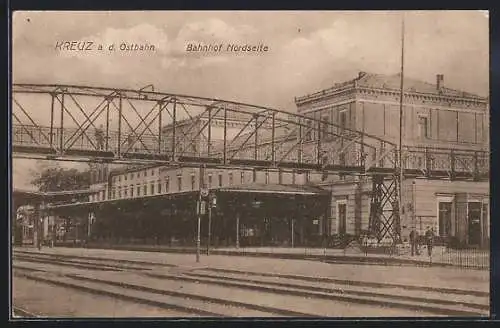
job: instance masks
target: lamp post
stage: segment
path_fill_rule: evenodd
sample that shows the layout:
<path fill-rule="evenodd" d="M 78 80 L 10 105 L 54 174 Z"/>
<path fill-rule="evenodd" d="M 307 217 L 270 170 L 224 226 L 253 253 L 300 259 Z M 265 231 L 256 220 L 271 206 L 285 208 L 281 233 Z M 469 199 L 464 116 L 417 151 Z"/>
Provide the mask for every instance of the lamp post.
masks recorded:
<path fill-rule="evenodd" d="M 199 182 L 200 190 L 197 205 L 197 228 L 196 251 L 196 262 L 200 262 L 201 232 L 201 217 L 204 213 L 205 208 L 205 204 L 203 200 L 203 194 L 206 193 L 204 175 L 205 177 L 205 165 L 201 165 L 199 172 Z"/>
<path fill-rule="evenodd" d="M 207 255 L 209 255 L 211 242 L 211 228 L 212 212 L 212 208 L 215 207 L 216 203 L 216 198 L 214 194 L 210 194 L 209 196 L 208 209 L 208 223 L 207 242 Z"/>

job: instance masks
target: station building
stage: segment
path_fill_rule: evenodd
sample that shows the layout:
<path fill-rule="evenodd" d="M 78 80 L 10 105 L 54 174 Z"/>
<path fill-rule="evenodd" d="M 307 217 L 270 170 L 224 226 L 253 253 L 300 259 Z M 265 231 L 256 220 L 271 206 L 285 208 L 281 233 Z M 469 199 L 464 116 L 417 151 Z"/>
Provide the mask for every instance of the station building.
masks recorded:
<path fill-rule="evenodd" d="M 407 158 L 403 155 L 403 160 L 412 167 L 439 166 L 439 158 L 425 158 L 425 149 L 443 149 L 443 153 L 453 148 L 459 157 L 460 150 L 471 151 L 489 151 L 489 116 L 488 99 L 479 96 L 445 87 L 444 76 L 438 73 L 435 84 L 404 78 L 403 122 L 402 141 L 405 149 L 422 150 L 422 156 Z M 461 243 L 476 245 L 486 245 L 489 241 L 489 181 L 455 181 L 451 179 L 427 179 L 405 179 L 402 188 L 403 197 L 402 236 L 408 236 L 410 228 L 415 228 L 422 234 L 430 225 L 440 238 L 456 237 Z M 397 144 L 399 140 L 400 74 L 390 76 L 360 72 L 357 78 L 335 85 L 331 88 L 295 99 L 299 114 L 328 121 L 392 141 Z M 319 184 L 332 192 L 331 213 L 331 234 L 345 231 L 349 234 L 356 234 L 368 226 L 371 184 L 367 181 L 335 182 Z M 483 158 L 479 170 L 489 172 L 489 158 Z M 468 163 L 472 169 L 473 163 Z"/>
<path fill-rule="evenodd" d="M 193 244 L 196 231 L 196 203 L 202 182 L 218 199 L 212 214 L 213 245 L 324 245 L 331 242 L 331 237 L 348 235 L 357 236 L 369 230 L 372 183 L 369 177 L 338 175 L 325 176 L 320 173 L 305 173 L 300 171 L 227 169 L 153 166 L 129 167 L 107 173 L 105 165 L 101 170 L 97 170 L 89 201 L 80 205 L 70 204 L 57 207 L 60 214 L 66 206 L 68 215 L 73 215 L 79 207 L 83 217 L 95 218 L 95 227 L 87 230 L 97 238 L 153 240 L 159 243 L 176 243 Z M 418 167 L 440 166 L 440 159 L 425 157 L 425 149 L 443 149 L 446 157 L 449 149 L 468 151 L 489 151 L 488 99 L 445 87 L 443 75 L 437 75 L 435 84 L 405 78 L 404 84 L 405 94 L 403 112 L 403 144 L 406 149 L 422 149 L 422 156 L 402 157 L 406 164 Z M 403 213 L 401 219 L 401 234 L 405 240 L 413 227 L 423 234 L 428 226 L 432 226 L 440 240 L 445 243 L 452 239 L 464 245 L 486 246 L 489 242 L 489 179 L 479 179 L 462 181 L 448 178 L 407 178 L 403 185 Z M 383 75 L 362 73 L 352 80 L 336 84 L 331 88 L 294 99 L 298 112 L 304 116 L 331 122 L 343 128 L 357 130 L 397 143 L 399 136 L 400 75 Z M 211 121 L 211 147 L 215 153 L 221 146 L 222 126 L 216 127 L 224 118 L 218 113 L 212 116 L 206 114 L 177 124 L 175 128 L 177 135 L 185 135 L 197 130 L 190 127 L 194 120 L 201 125 Z M 190 144 L 178 144 L 176 151 L 192 156 L 201 155 L 206 139 L 192 135 L 185 140 L 196 140 Z M 247 121 L 231 116 L 228 135 L 234 136 Z M 162 131 L 164 147 L 172 147 L 173 126 L 165 126 Z M 480 170 L 489 172 L 489 161 L 477 161 Z M 207 236 L 208 225 L 202 223 L 202 236 Z M 314 131 L 306 137 L 315 140 Z"/>

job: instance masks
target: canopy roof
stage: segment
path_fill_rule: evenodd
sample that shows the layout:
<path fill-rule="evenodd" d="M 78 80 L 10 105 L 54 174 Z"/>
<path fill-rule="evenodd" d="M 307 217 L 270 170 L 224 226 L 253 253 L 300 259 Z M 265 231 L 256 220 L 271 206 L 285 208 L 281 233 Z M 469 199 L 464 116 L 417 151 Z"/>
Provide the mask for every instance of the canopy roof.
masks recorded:
<path fill-rule="evenodd" d="M 65 201 L 69 201 L 76 198 L 84 197 L 97 192 L 89 189 L 83 190 L 62 191 L 52 192 L 45 192 L 25 190 L 15 188 L 12 193 L 12 195 L 16 202 L 23 204 L 42 202 L 42 201 L 49 202 Z"/>
<path fill-rule="evenodd" d="M 299 185 L 271 184 L 266 184 L 252 183 L 254 184 L 249 184 L 220 188 L 219 191 L 224 192 L 236 192 L 259 193 L 285 194 L 304 195 L 318 195 L 327 193 L 329 192 L 317 186 Z"/>

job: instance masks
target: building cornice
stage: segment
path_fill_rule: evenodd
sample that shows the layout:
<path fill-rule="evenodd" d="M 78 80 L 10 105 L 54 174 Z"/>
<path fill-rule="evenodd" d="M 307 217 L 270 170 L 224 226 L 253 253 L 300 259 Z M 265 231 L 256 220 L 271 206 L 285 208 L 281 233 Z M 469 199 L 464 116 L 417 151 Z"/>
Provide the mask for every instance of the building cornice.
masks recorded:
<path fill-rule="evenodd" d="M 360 86 L 356 83 L 351 81 L 341 88 L 337 87 L 323 90 L 319 92 L 301 97 L 296 97 L 295 100 L 296 105 L 299 109 L 308 105 L 312 105 L 333 99 L 352 95 L 356 97 L 360 95 L 364 96 L 368 95 L 394 97 L 399 99 L 400 95 L 400 90 L 385 88 L 376 88 L 364 86 Z M 440 94 L 425 93 L 411 90 L 404 92 L 404 101 L 409 101 L 427 103 L 425 102 L 441 104 L 447 103 L 451 106 L 452 105 L 470 106 L 473 105 L 479 107 L 488 107 L 488 99 L 484 97 L 465 95 L 461 96 Z M 314 110 L 306 110 L 310 111 Z"/>
<path fill-rule="evenodd" d="M 308 103 L 313 103 L 319 100 L 323 100 L 326 98 L 332 98 L 344 95 L 347 93 L 352 93 L 355 89 L 355 82 L 350 81 L 341 85 L 340 87 L 338 86 L 318 92 L 304 96 L 295 98 L 295 102 L 297 106 L 302 106 Z"/>
<path fill-rule="evenodd" d="M 434 102 L 439 103 L 449 103 L 465 105 L 467 104 L 486 105 L 488 104 L 487 98 L 477 97 L 458 96 L 450 95 L 440 95 L 428 93 L 423 93 L 415 91 L 405 91 L 404 96 L 405 100 L 417 100 Z M 357 94 L 363 95 L 370 94 L 375 94 L 389 96 L 400 97 L 400 91 L 392 89 L 385 89 L 366 87 L 356 87 Z"/>

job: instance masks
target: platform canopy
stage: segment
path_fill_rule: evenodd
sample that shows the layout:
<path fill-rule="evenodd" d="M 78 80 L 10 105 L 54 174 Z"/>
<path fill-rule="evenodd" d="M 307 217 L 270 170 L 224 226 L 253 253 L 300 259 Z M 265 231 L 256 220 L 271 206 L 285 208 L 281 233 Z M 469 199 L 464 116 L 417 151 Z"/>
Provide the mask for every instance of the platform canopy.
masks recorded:
<path fill-rule="evenodd" d="M 275 184 L 261 184 L 256 183 L 252 184 L 248 184 L 228 187 L 223 188 L 219 188 L 218 191 L 222 192 L 226 192 L 257 193 L 263 194 L 302 195 L 323 195 L 328 193 L 328 191 L 316 186 L 293 185 Z"/>
<path fill-rule="evenodd" d="M 85 189 L 87 190 L 56 191 L 58 192 L 44 192 L 29 190 L 25 190 L 13 188 L 12 196 L 16 205 L 22 205 L 33 204 L 43 202 L 47 202 L 54 203 L 52 202 L 70 201 L 76 198 L 86 197 L 87 196 L 96 193 L 96 191 Z"/>
<path fill-rule="evenodd" d="M 66 209 L 71 210 L 77 210 L 81 209 L 86 210 L 107 206 L 116 207 L 142 207 L 147 204 L 160 201 L 182 199 L 189 197 L 196 199 L 198 193 L 195 191 L 188 191 L 184 192 L 179 192 L 175 193 L 145 196 L 136 197 L 132 198 L 112 199 L 96 201 L 88 201 L 73 203 L 66 203 L 52 204 L 47 207 L 50 209 L 56 210 L 58 209 L 62 210 Z"/>

